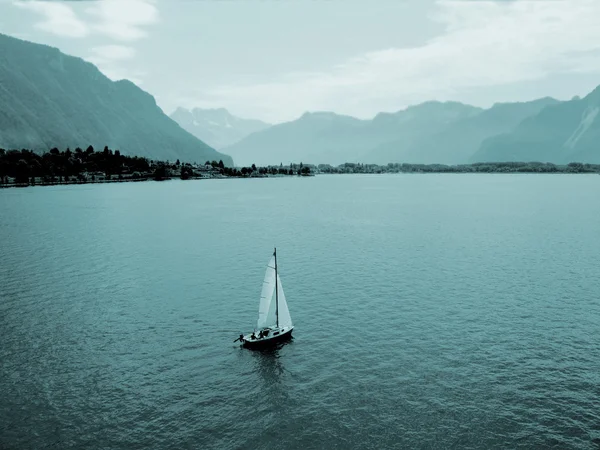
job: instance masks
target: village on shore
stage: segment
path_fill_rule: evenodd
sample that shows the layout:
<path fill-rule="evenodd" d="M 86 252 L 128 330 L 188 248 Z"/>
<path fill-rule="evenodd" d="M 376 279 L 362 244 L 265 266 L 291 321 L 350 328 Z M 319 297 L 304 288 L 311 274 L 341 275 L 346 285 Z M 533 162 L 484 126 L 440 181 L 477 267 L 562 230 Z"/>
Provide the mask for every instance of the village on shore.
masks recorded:
<path fill-rule="evenodd" d="M 135 156 L 122 155 L 118 149 L 114 151 L 105 146 L 104 151 L 96 152 L 91 145 L 85 151 L 80 149 L 60 151 L 55 148 L 46 153 L 39 154 L 29 150 L 0 150 L 0 187 L 122 182 L 145 181 L 149 180 L 162 181 L 172 179 L 183 179 L 238 178 L 280 176 L 312 176 L 315 167 L 310 165 L 294 164 L 264 167 L 257 167 L 253 164 L 249 167 L 230 168 L 224 165 L 223 161 L 207 161 L 203 163 L 188 163 L 152 160 Z"/>
<path fill-rule="evenodd" d="M 46 153 L 41 154 L 28 150 L 8 150 L 0 149 L 0 187 L 14 187 L 44 185 L 99 183 L 178 179 L 250 178 L 300 176 L 312 176 L 318 174 L 374 174 L 399 173 L 600 173 L 600 165 L 573 162 L 565 165 L 539 162 L 514 162 L 480 163 L 457 165 L 392 163 L 385 165 L 354 163 L 346 163 L 339 165 L 294 163 L 260 167 L 253 164 L 248 167 L 226 167 L 222 161 L 207 161 L 203 163 L 188 163 L 150 160 L 146 158 L 122 155 L 118 149 L 114 151 L 105 146 L 103 151 L 97 152 L 90 146 L 84 151 L 80 149 L 60 151 L 55 148 Z"/>

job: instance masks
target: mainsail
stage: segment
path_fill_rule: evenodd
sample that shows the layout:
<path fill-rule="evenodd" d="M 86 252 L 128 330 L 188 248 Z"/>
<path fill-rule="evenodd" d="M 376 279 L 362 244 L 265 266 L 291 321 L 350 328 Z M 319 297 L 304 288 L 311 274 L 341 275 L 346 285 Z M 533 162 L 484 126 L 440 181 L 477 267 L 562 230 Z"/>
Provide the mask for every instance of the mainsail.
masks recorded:
<path fill-rule="evenodd" d="M 276 324 L 275 302 L 273 300 L 275 289 L 275 256 L 273 255 L 268 263 L 263 283 L 259 307 L 259 314 L 257 322 L 257 328 L 259 329 L 271 326 Z"/>
<path fill-rule="evenodd" d="M 279 320 L 279 327 L 291 327 L 292 323 L 284 293 L 280 277 L 276 274 L 275 263 L 275 255 L 273 255 L 268 264 L 263 282 L 263 286 L 261 294 L 257 324 L 258 329 L 275 326 Z M 274 292 L 277 284 L 277 298 Z"/>

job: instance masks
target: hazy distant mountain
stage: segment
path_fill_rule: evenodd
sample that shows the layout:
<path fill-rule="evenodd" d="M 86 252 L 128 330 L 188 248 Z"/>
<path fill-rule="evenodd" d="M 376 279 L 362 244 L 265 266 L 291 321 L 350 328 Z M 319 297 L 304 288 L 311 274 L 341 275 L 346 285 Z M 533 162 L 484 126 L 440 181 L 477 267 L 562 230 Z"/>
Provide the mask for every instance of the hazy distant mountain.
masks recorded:
<path fill-rule="evenodd" d="M 469 117 L 479 112 L 479 108 L 452 102 L 445 103 L 429 102 L 395 113 L 383 113 L 371 120 L 361 120 L 328 112 L 307 113 L 295 121 L 279 124 L 260 132 L 252 134 L 241 141 L 225 149 L 239 163 L 274 164 L 303 161 L 315 163 L 339 164 L 345 162 L 371 162 L 368 157 L 370 150 L 390 141 L 401 140 L 411 141 L 424 133 L 434 132 L 461 118 Z"/>
<path fill-rule="evenodd" d="M 479 109 L 463 110 L 458 109 L 456 116 L 448 116 L 446 121 L 437 119 L 429 126 L 424 118 L 432 117 L 431 112 L 426 112 L 419 117 L 420 121 L 416 124 L 411 123 L 403 133 L 400 139 L 386 143 L 376 148 L 365 156 L 366 161 L 380 164 L 384 164 L 389 162 L 459 164 L 468 162 L 486 138 L 502 133 L 510 131 L 526 118 L 536 114 L 546 106 L 558 103 L 555 99 L 545 98 L 529 102 L 497 104 L 486 110 Z"/>
<path fill-rule="evenodd" d="M 361 120 L 332 113 L 307 113 L 295 121 L 277 125 L 246 137 L 239 142 L 225 149 L 239 164 L 274 164 L 304 161 L 304 162 L 338 164 L 345 162 L 357 162 L 383 164 L 390 162 L 460 164 L 470 162 L 476 153 L 480 156 L 477 160 L 489 160 L 490 155 L 478 153 L 482 143 L 497 142 L 492 137 L 512 131 L 529 118 L 544 114 L 547 109 L 565 104 L 551 98 L 545 98 L 528 102 L 496 104 L 488 110 L 456 102 L 427 102 L 393 113 L 380 113 L 372 120 Z M 597 110 L 592 107 L 586 113 L 587 120 L 596 119 Z M 588 98 L 581 100 L 573 99 L 578 105 L 588 102 Z M 577 149 L 586 141 L 575 141 L 576 135 L 570 142 L 577 142 Z M 586 131 L 585 126 L 588 122 L 584 120 L 579 132 Z M 567 124 L 568 135 L 563 142 L 574 132 Z M 510 153 L 503 161 L 516 157 Z M 583 112 L 578 113 L 577 127 Z M 527 153 L 527 160 L 531 159 Z"/>
<path fill-rule="evenodd" d="M 447 130 L 456 124 L 466 121 L 478 116 L 484 110 L 476 107 L 456 102 L 428 102 L 405 109 L 393 114 L 380 114 L 373 119 L 373 127 L 393 138 L 364 152 L 361 161 L 369 163 L 385 164 L 391 162 L 415 162 L 424 163 L 430 160 L 428 153 L 433 150 L 438 152 L 438 144 L 431 138 Z M 429 140 L 433 140 L 427 149 L 423 149 L 423 145 Z M 450 159 L 457 161 L 461 158 L 449 154 Z"/>
<path fill-rule="evenodd" d="M 223 150 L 232 155 L 237 164 L 250 164 L 254 163 L 261 165 L 297 162 L 341 163 L 349 160 L 351 155 L 356 154 L 373 140 L 368 131 L 369 122 L 328 112 L 316 112 L 305 114 L 295 121 L 279 124 L 259 132 L 251 134 L 239 142 Z"/>
<path fill-rule="evenodd" d="M 252 133 L 268 128 L 271 125 L 259 120 L 243 119 L 230 114 L 226 109 L 205 109 L 195 108 L 191 110 L 183 108 L 179 108 L 169 116 L 174 120 L 184 129 L 214 148 L 219 149 L 235 143 Z"/>
<path fill-rule="evenodd" d="M 106 77 L 92 64 L 62 53 L 57 49 L 20 40 L 0 34 L 0 148 L 25 148 L 41 151 L 56 147 L 60 149 L 93 146 L 99 150 L 106 145 L 125 154 L 144 156 L 154 159 L 194 161 L 217 160 L 222 159 L 228 165 L 232 164 L 231 158 L 219 153 L 184 130 L 161 111 L 152 96 L 125 79 L 114 83 Z"/>
<path fill-rule="evenodd" d="M 472 157 L 472 161 L 484 161 L 488 162 L 505 161 L 534 161 L 560 163 L 577 162 L 600 163 L 600 86 L 583 99 L 575 98 L 570 101 L 562 102 L 545 107 L 537 114 L 524 120 L 511 132 L 489 138 L 483 142 L 478 152 Z"/>

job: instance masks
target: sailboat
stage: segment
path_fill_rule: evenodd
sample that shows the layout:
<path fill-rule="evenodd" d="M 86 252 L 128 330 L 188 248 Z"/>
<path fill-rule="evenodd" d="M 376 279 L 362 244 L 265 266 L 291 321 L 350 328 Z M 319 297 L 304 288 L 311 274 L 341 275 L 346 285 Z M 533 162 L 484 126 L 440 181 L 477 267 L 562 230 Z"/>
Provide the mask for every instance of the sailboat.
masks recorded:
<path fill-rule="evenodd" d="M 280 277 L 278 273 L 276 247 L 268 264 L 263 282 L 263 286 L 259 306 L 259 311 L 256 330 L 252 334 L 242 335 L 235 341 L 240 340 L 244 347 L 255 348 L 269 346 L 274 344 L 291 338 L 291 334 L 294 327 L 292 321 L 287 304 Z"/>

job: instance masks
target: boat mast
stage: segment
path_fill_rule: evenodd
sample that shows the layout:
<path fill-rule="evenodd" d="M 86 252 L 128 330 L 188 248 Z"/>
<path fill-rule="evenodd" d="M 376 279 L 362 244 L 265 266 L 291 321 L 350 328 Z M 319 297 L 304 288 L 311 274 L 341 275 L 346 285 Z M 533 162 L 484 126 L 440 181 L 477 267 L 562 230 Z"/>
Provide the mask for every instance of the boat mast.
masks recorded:
<path fill-rule="evenodd" d="M 275 267 L 275 283 L 276 303 L 276 325 L 278 329 L 279 327 L 278 312 L 278 284 L 277 267 L 276 248 L 274 249 Z"/>

